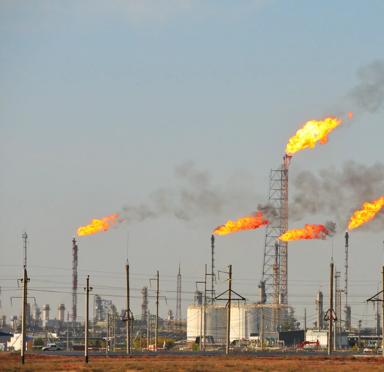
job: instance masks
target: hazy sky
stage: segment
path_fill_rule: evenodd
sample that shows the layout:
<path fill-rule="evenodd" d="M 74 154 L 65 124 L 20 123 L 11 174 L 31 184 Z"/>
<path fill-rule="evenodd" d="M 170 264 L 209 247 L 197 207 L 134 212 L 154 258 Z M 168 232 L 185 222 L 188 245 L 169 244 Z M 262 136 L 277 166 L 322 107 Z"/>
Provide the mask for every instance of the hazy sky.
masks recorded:
<path fill-rule="evenodd" d="M 349 97 L 364 76 L 364 67 L 383 63 L 383 1 L 349 1 L 188 0 L 32 1 L 0 0 L 0 7 L 0 248 L 0 278 L 2 310 L 8 315 L 19 314 L 20 300 L 10 301 L 10 296 L 18 296 L 16 279 L 22 276 L 22 232 L 26 230 L 29 236 L 28 262 L 31 293 L 40 305 L 50 303 L 53 308 L 63 301 L 69 311 L 71 304 L 71 240 L 78 226 L 128 207 L 152 203 L 161 196 L 165 213 L 142 221 L 132 221 L 105 233 L 79 238 L 79 290 L 81 294 L 88 273 L 95 291 L 122 307 L 124 291 L 124 266 L 128 247 L 132 278 L 134 314 L 140 311 L 140 289 L 159 269 L 162 289 L 168 300 L 160 305 L 162 315 L 175 306 L 176 276 L 179 262 L 183 273 L 183 308 L 192 301 L 196 280 L 203 280 L 204 263 L 209 263 L 211 230 L 218 225 L 254 211 L 267 198 L 269 170 L 279 166 L 287 140 L 307 120 L 350 111 L 358 114 L 331 134 L 328 144 L 298 153 L 293 159 L 290 172 L 291 181 L 301 171 L 333 168 L 338 172 L 349 159 L 369 167 L 383 159 L 383 107 L 367 112 Z M 338 233 L 332 240 L 291 243 L 289 249 L 289 299 L 301 321 L 304 306 L 308 308 L 309 324 L 314 320 L 314 298 L 319 288 L 327 295 L 329 259 L 333 245 L 337 270 L 344 271 L 344 226 L 338 226 Z M 383 260 L 383 229 L 354 231 L 350 240 L 350 287 L 353 323 L 373 321 L 373 309 L 363 302 L 376 292 Z M 264 237 L 264 229 L 217 238 L 216 265 L 219 270 L 233 264 L 234 288 L 252 302 L 257 300 L 257 286 L 261 278 Z M 299 227 L 306 223 L 321 223 L 336 216 L 324 214 L 309 214 L 303 221 L 290 221 L 290 227 Z M 183 207 L 183 219 L 172 212 Z M 338 192 L 348 192 L 350 185 L 346 184 Z M 79 303 L 81 317 L 83 300 L 80 296 Z M 221 276 L 220 287 L 226 286 Z"/>

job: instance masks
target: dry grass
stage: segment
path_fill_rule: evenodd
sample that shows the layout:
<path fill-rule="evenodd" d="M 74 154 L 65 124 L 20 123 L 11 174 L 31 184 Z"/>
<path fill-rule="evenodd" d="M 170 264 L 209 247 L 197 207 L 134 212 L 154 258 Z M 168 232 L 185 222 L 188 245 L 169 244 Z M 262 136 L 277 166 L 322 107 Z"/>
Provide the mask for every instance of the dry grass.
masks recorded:
<path fill-rule="evenodd" d="M 368 371 L 372 372 L 384 371 L 384 361 L 380 358 L 357 358 L 347 357 L 343 358 L 307 357 L 268 357 L 240 356 L 202 356 L 164 355 L 120 357 L 91 356 L 88 365 L 84 364 L 83 358 L 79 357 L 36 355 L 26 355 L 26 364 L 21 366 L 18 354 L 0 353 L 0 371 L 92 371 L 96 372 L 109 371 L 162 371 L 167 372 L 182 371 L 195 372 L 218 371 L 257 371 L 270 372 L 279 371 L 292 372 L 296 371 L 327 372 Z"/>

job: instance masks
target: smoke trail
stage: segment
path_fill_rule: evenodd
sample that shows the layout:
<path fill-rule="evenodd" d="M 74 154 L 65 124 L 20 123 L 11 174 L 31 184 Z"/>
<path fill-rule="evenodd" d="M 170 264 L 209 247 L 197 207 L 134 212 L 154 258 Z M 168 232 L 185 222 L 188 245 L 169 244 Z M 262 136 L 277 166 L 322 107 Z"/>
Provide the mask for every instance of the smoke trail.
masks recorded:
<path fill-rule="evenodd" d="M 352 100 L 353 106 L 357 105 L 362 111 L 373 113 L 379 110 L 382 106 L 384 102 L 384 61 L 378 60 L 360 68 L 357 73 L 359 83 L 349 92 L 348 97 Z"/>
<path fill-rule="evenodd" d="M 328 231 L 328 236 L 332 236 L 335 235 L 336 231 L 336 227 L 337 227 L 336 223 L 332 221 L 326 221 L 325 226 Z"/>
<path fill-rule="evenodd" d="M 382 194 L 384 189 L 384 164 L 378 163 L 371 166 L 362 165 L 351 161 L 344 164 L 341 170 L 329 169 L 320 170 L 318 174 L 307 171 L 300 172 L 293 180 L 294 190 L 294 194 L 289 208 L 290 217 L 294 220 L 299 220 L 309 215 L 324 213 L 336 219 L 338 225 L 345 226 L 352 211 L 362 204 L 364 201 L 376 198 Z M 384 224 L 383 212 L 372 224 L 367 224 L 367 228 L 372 229 L 383 228 Z"/>
<path fill-rule="evenodd" d="M 279 215 L 277 210 L 276 210 L 274 206 L 269 203 L 265 204 L 258 204 L 257 210 L 261 212 L 270 222 L 270 223 L 274 224 Z"/>
<path fill-rule="evenodd" d="M 230 181 L 226 187 L 222 187 L 215 185 L 209 172 L 197 169 L 192 162 L 187 162 L 176 167 L 174 171 L 175 181 L 176 186 L 173 188 L 161 188 L 150 194 L 147 201 L 124 206 L 121 215 L 128 222 L 137 222 L 166 215 L 175 217 L 182 220 L 189 221 L 199 217 L 220 215 L 226 210 L 234 210 L 249 209 L 249 205 L 252 205 L 257 197 L 253 190 L 249 189 L 246 182 L 238 189 L 231 187 Z"/>

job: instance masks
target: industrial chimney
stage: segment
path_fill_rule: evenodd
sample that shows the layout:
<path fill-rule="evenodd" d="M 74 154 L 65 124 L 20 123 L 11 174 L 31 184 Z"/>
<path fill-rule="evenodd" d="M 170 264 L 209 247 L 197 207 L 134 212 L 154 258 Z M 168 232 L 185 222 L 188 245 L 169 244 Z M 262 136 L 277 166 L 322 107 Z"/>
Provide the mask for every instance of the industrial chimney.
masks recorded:
<path fill-rule="evenodd" d="M 148 289 L 145 285 L 145 287 L 143 287 L 141 291 L 142 297 L 142 301 L 141 310 L 142 308 L 141 316 L 141 320 L 145 322 L 147 321 L 148 307 Z"/>
<path fill-rule="evenodd" d="M 65 319 L 65 306 L 64 304 L 60 304 L 58 307 L 57 312 L 57 318 L 59 322 L 64 323 Z"/>
<path fill-rule="evenodd" d="M 323 306 L 323 294 L 320 290 L 317 295 L 316 301 L 317 319 L 317 326 L 319 330 L 322 330 L 324 327 L 323 321 L 324 317 Z"/>
<path fill-rule="evenodd" d="M 49 320 L 50 306 L 49 304 L 45 304 L 42 308 L 42 324 L 43 328 L 47 326 Z"/>

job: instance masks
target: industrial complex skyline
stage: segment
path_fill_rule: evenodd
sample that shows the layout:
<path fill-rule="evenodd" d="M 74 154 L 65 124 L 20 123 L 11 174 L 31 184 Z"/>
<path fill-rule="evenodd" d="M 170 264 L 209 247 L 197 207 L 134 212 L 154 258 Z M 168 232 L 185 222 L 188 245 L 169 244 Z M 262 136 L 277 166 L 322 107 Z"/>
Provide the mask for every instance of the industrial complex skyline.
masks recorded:
<path fill-rule="evenodd" d="M 280 167 L 288 141 L 307 120 L 342 117 L 344 122 L 329 135 L 328 142 L 295 154 L 289 169 L 289 229 L 335 221 L 336 233 L 324 240 L 294 241 L 288 244 L 288 301 L 301 323 L 305 307 L 309 325 L 317 320 L 315 301 L 319 289 L 327 298 L 329 261 L 332 255 L 338 272 L 344 273 L 345 232 L 351 213 L 365 202 L 384 195 L 383 139 L 384 135 L 384 52 L 376 47 L 384 32 L 380 19 L 384 6 L 380 1 L 371 1 L 369 6 L 356 1 L 314 3 L 243 0 L 235 6 L 227 0 L 219 8 L 209 1 L 160 1 L 161 7 L 148 0 L 138 6 L 136 1 L 95 2 L 93 7 L 70 0 L 65 6 L 59 2 L 34 1 L 34 5 L 4 0 L 0 5 L 0 178 L 0 215 L 0 314 L 20 315 L 20 303 L 9 299 L 20 294 L 16 280 L 22 277 L 23 249 L 22 234 L 27 231 L 29 290 L 41 307 L 50 303 L 52 310 L 63 303 L 69 312 L 72 305 L 72 240 L 78 228 L 93 219 L 118 213 L 125 220 L 103 233 L 78 237 L 78 317 L 82 320 L 85 278 L 89 274 L 94 293 L 124 308 L 125 263 L 128 258 L 131 269 L 132 312 L 141 314 L 141 289 L 148 285 L 159 269 L 161 294 L 168 298 L 160 304 L 160 315 L 165 318 L 169 308 L 186 318 L 186 307 L 193 301 L 196 282 L 204 277 L 204 265 L 211 263 L 211 233 L 218 226 L 256 211 L 268 201 L 269 171 Z M 375 325 L 375 309 L 364 301 L 377 291 L 384 258 L 384 216 L 382 211 L 372 223 L 349 232 L 349 301 L 353 324 Z M 215 268 L 220 271 L 233 264 L 233 287 L 251 303 L 260 301 L 258 287 L 262 278 L 265 232 L 265 228 L 216 237 Z M 182 310 L 176 308 L 177 274 L 182 267 Z M 217 288 L 226 288 L 224 276 L 218 279 Z M 149 297 L 149 309 L 155 308 L 153 298 Z"/>

